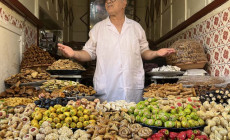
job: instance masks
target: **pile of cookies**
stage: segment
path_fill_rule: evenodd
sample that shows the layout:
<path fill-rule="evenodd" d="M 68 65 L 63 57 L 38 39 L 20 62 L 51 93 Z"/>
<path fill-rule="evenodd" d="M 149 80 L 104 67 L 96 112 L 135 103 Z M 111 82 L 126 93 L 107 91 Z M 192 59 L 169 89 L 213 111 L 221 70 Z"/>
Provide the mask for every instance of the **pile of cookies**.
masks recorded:
<path fill-rule="evenodd" d="M 184 85 L 180 84 L 156 84 L 152 83 L 150 86 L 143 90 L 145 91 L 143 97 L 152 98 L 156 97 L 160 97 L 165 98 L 169 96 L 182 97 L 196 97 L 196 93 L 194 88 L 186 88 L 182 86 Z"/>
<path fill-rule="evenodd" d="M 37 46 L 33 46 L 29 48 L 24 52 L 24 56 L 21 63 L 21 68 L 40 67 L 38 66 L 50 66 L 55 60 L 54 58 L 50 56 L 50 54 L 39 47 Z"/>

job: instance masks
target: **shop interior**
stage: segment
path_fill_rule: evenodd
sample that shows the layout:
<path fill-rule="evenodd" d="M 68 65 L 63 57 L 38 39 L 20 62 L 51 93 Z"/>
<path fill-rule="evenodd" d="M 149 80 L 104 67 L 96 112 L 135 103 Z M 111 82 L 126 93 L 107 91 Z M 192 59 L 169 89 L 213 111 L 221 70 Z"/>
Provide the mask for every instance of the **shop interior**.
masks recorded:
<path fill-rule="evenodd" d="M 0 140 L 116 140 L 230 140 L 230 11 L 230 0 L 224 0 L 0 0 L 0 110 Z M 132 38 L 141 34 L 130 35 L 132 48 L 124 53 L 117 55 L 117 59 L 125 57 L 125 61 L 121 63 L 121 75 L 122 80 L 118 79 L 114 86 L 109 84 L 114 82 L 113 75 L 113 70 L 108 74 L 104 67 L 117 68 L 120 63 L 111 63 L 115 61 L 107 59 L 112 62 L 102 66 L 105 61 L 107 55 L 101 52 L 100 48 L 110 46 L 115 41 L 107 39 L 115 36 L 110 33 L 108 37 L 100 36 L 106 27 L 98 31 L 99 38 L 94 45 L 97 57 L 88 61 L 80 61 L 78 53 L 74 54 L 71 58 L 65 55 L 58 44 L 62 44 L 77 52 L 84 51 L 89 43 L 96 40 L 92 35 L 99 24 L 102 25 L 108 19 L 114 27 L 118 27 L 112 21 L 111 15 L 108 11 L 110 3 L 113 9 L 117 3 L 125 5 L 125 17 L 124 24 L 130 20 L 131 26 L 138 25 L 139 30 L 143 30 L 142 37 Z M 148 43 L 147 48 L 157 55 L 151 60 L 143 60 L 143 53 L 135 49 L 134 41 L 141 43 L 141 38 Z M 134 93 L 130 95 L 136 97 L 136 91 L 141 91 L 141 99 L 137 101 L 129 100 L 127 94 L 129 90 Z M 159 49 L 171 48 L 176 51 L 164 56 L 159 55 Z M 116 96 L 110 94 L 109 90 L 119 91 L 117 85 L 124 85 L 124 94 L 118 92 Z M 125 71 L 125 62 L 130 67 L 137 67 Z M 122 29 L 117 44 L 122 37 Z M 115 98 L 106 100 L 110 95 Z M 134 65 L 132 59 L 137 59 Z M 91 59 L 93 54 L 88 53 Z M 139 45 L 138 49 L 143 46 Z"/>

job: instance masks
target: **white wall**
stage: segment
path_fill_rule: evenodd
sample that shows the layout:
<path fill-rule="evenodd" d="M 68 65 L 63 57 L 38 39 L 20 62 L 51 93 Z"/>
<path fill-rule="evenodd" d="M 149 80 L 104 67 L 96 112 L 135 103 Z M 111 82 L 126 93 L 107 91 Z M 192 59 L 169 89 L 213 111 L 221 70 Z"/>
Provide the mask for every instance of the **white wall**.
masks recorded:
<path fill-rule="evenodd" d="M 24 5 L 29 11 L 35 15 L 35 0 L 17 0 Z"/>
<path fill-rule="evenodd" d="M 22 43 L 19 41 L 21 37 L 21 33 L 20 30 L 15 27 L 14 27 L 11 25 L 5 25 L 4 23 L 0 23 L 0 43 L 1 41 L 0 48 L 0 53 L 1 51 L 0 60 L 1 65 L 0 70 L 1 74 L 0 75 L 0 92 L 3 92 L 5 88 L 4 81 L 4 80 L 10 76 L 19 72 L 20 61 L 20 57 L 22 53 L 20 53 L 22 48 L 23 47 L 19 44 Z"/>

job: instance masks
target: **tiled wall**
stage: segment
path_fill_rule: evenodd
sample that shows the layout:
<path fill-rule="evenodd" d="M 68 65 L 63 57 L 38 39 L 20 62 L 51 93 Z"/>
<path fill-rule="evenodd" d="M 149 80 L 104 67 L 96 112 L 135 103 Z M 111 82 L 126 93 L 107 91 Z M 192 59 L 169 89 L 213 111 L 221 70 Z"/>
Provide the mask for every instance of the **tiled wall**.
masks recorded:
<path fill-rule="evenodd" d="M 19 72 L 20 61 L 25 48 L 37 44 L 37 32 L 36 27 L 31 24 L 28 22 L 22 17 L 2 3 L 0 1 L 0 43 L 1 41 L 0 48 L 0 65 L 1 63 L 0 70 L 0 92 L 4 91 L 5 87 L 4 82 L 4 80 L 10 76 Z"/>
<path fill-rule="evenodd" d="M 36 27 L 32 25 L 32 24 L 28 22 L 11 10 L 7 7 L 1 3 L 0 4 L 0 22 L 2 22 L 6 24 L 10 24 L 16 27 L 21 29 L 24 34 L 23 49 L 24 47 L 26 48 L 31 46 L 32 45 L 36 45 L 37 43 L 37 32 Z"/>
<path fill-rule="evenodd" d="M 230 20 L 230 5 L 229 7 L 230 2 L 227 2 L 216 10 L 206 16 L 193 24 L 181 32 L 173 36 L 173 37 L 158 45 L 159 48 L 164 47 L 170 47 L 170 45 L 174 42 L 179 39 L 193 39 L 197 40 L 201 43 L 202 43 L 207 53 L 208 59 L 208 64 L 207 69 L 210 74 L 216 76 L 229 76 L 230 74 Z"/>

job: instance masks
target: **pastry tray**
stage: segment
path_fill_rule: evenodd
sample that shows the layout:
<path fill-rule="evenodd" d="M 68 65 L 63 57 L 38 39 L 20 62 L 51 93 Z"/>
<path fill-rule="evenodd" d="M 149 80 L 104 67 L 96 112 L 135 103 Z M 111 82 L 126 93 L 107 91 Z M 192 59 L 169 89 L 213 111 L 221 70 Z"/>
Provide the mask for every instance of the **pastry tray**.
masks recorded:
<path fill-rule="evenodd" d="M 32 86 L 36 87 L 37 86 L 41 86 L 43 83 L 47 81 L 48 80 L 41 80 L 39 81 L 29 82 L 25 83 L 22 83 L 18 86 Z M 8 84 L 5 82 L 5 86 L 8 87 L 10 87 L 14 85 Z"/>
<path fill-rule="evenodd" d="M 85 71 L 79 70 L 45 70 L 52 75 L 79 75 L 83 72 Z"/>
<path fill-rule="evenodd" d="M 173 76 L 183 75 L 185 73 L 182 71 L 159 71 L 155 72 L 147 72 L 148 75 L 153 76 L 164 76 L 168 77 Z"/>
<path fill-rule="evenodd" d="M 97 97 L 93 96 L 78 96 L 77 94 L 77 98 L 80 99 L 85 98 L 90 101 L 92 101 Z"/>
<path fill-rule="evenodd" d="M 163 127 L 151 126 L 141 123 L 140 123 L 142 126 L 147 127 L 151 129 L 156 132 L 157 132 L 162 129 L 166 129 L 172 132 L 179 132 L 189 130 L 196 130 L 197 129 L 203 131 L 203 130 L 205 126 L 201 126 L 188 128 L 171 128 Z"/>
<path fill-rule="evenodd" d="M 25 83 L 21 83 L 20 86 L 40 86 L 45 82 L 48 80 L 42 80 L 40 81 L 31 82 Z"/>

